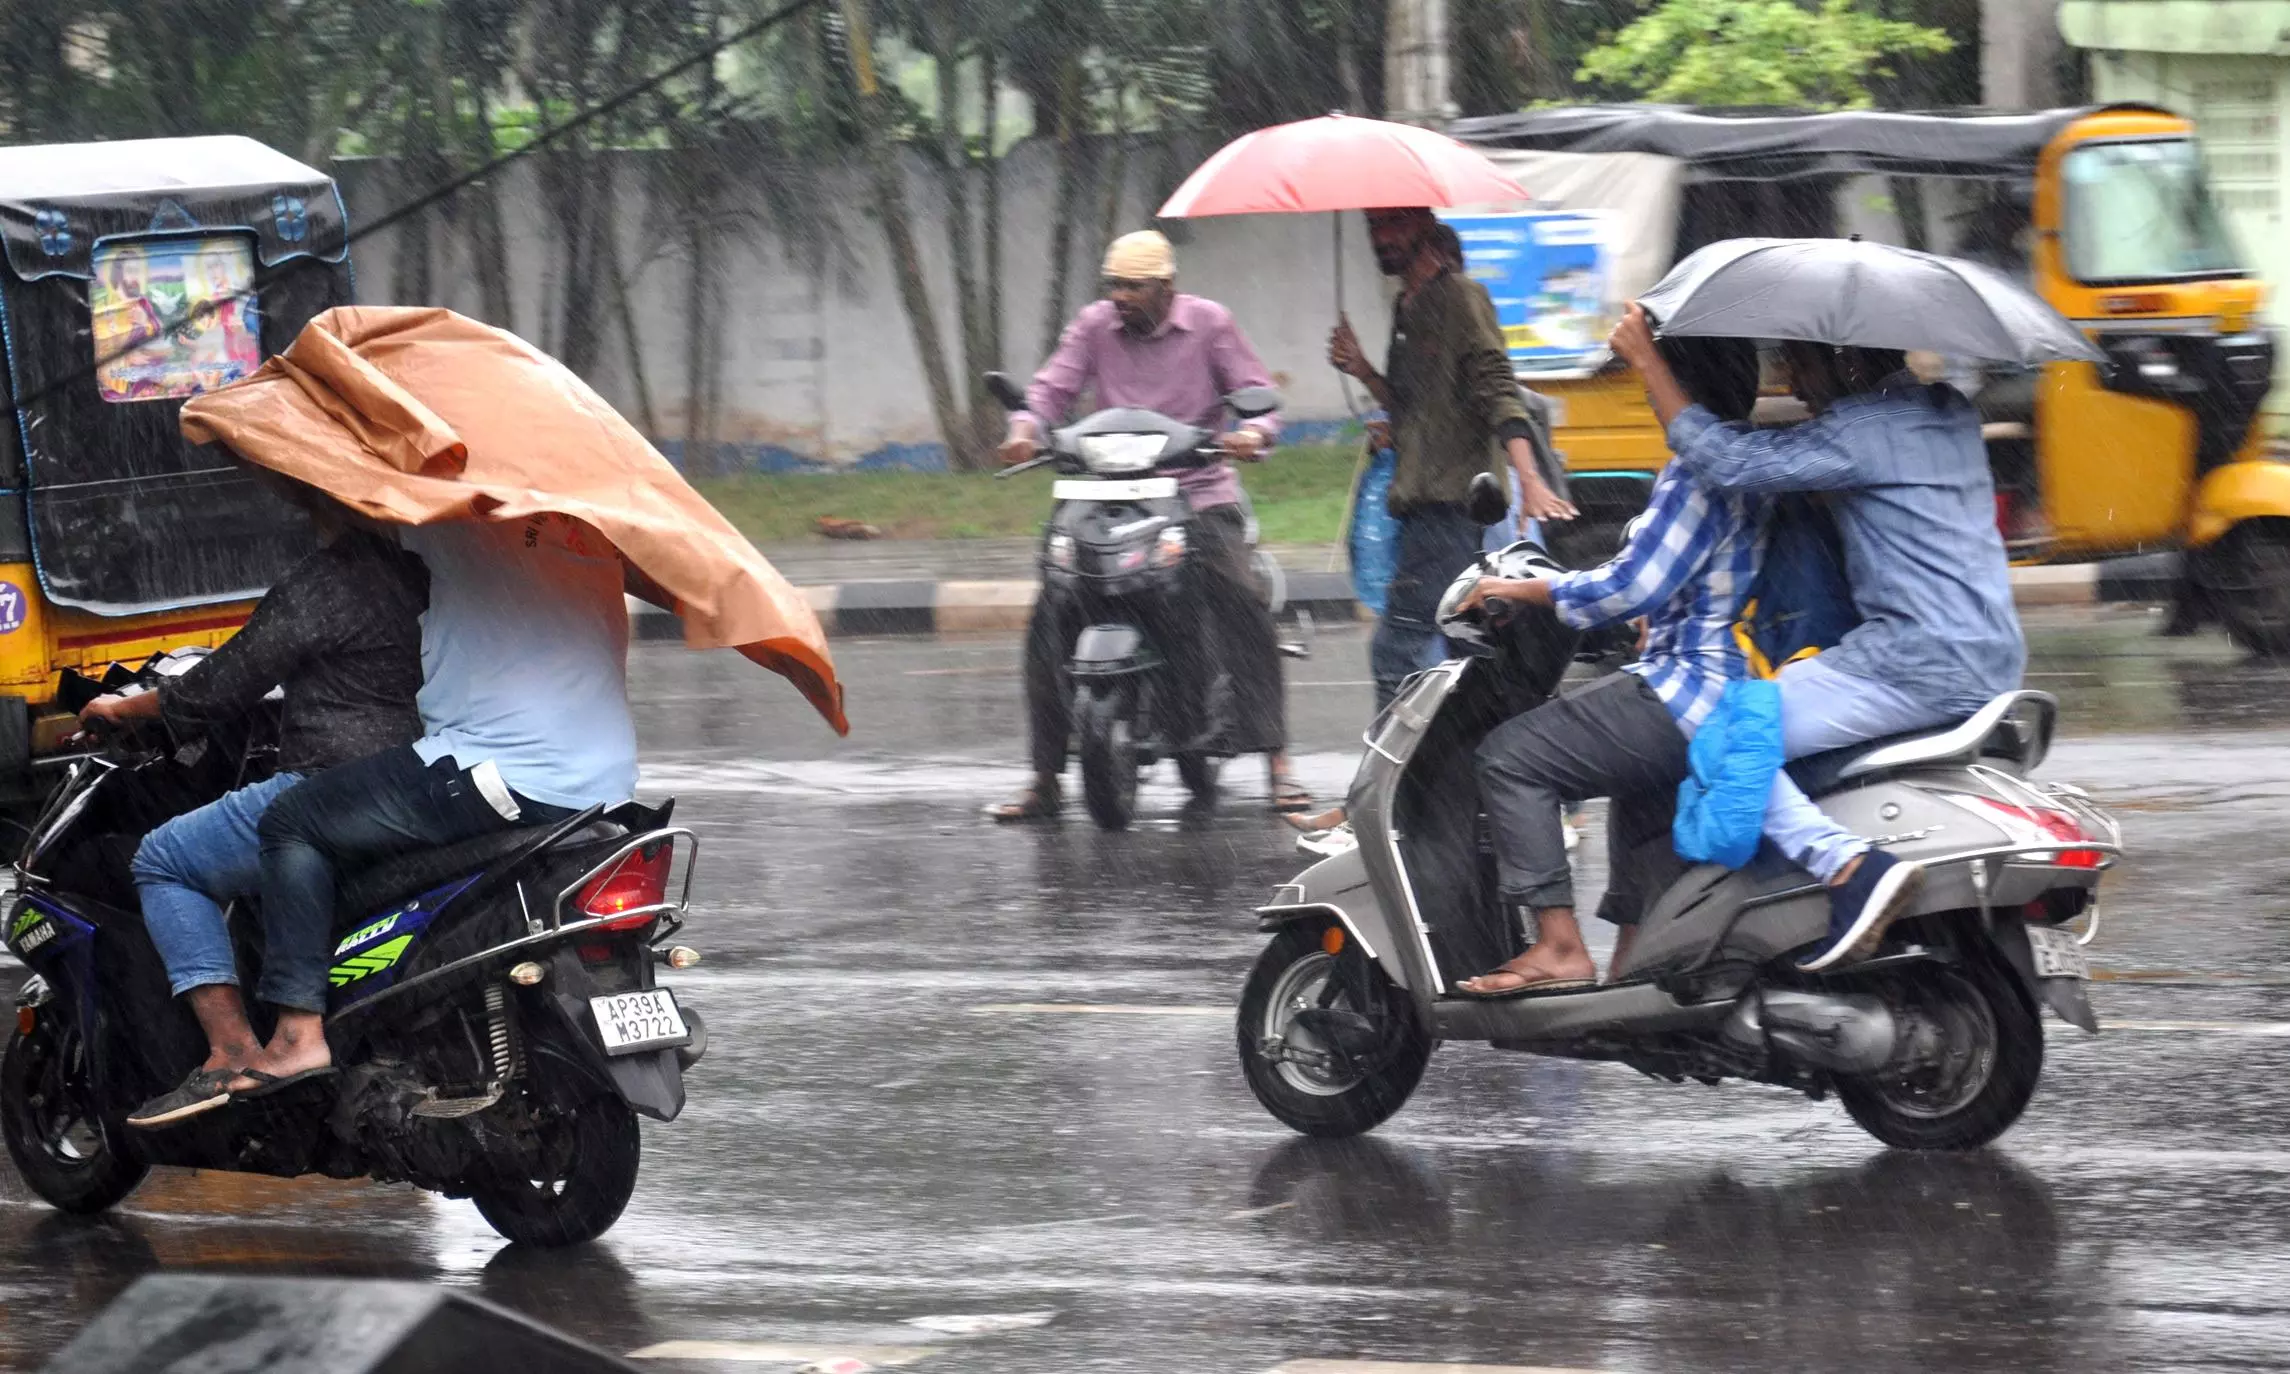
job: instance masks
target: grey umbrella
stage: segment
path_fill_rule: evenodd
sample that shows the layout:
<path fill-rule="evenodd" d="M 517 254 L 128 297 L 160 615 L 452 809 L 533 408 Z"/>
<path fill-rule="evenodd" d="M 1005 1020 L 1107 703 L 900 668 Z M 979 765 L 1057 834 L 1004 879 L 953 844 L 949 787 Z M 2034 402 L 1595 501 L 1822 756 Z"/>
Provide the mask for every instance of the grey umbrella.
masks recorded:
<path fill-rule="evenodd" d="M 2049 361 L 2104 361 L 2105 355 L 2050 305 L 2004 274 L 1975 263 L 1858 239 L 1743 238 L 1715 243 L 1692 253 L 1639 300 L 1662 334 L 1807 341 L 1874 348 L 1917 350 L 2031 366 Z"/>

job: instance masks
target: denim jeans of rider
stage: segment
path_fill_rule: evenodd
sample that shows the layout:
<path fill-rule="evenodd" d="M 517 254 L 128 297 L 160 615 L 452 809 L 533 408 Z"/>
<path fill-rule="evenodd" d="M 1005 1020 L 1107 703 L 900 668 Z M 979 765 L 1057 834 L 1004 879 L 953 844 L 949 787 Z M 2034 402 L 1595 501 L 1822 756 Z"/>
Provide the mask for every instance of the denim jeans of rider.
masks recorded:
<path fill-rule="evenodd" d="M 570 817 L 570 810 L 518 796 L 519 820 L 507 820 L 481 795 L 471 775 L 449 756 L 427 765 L 410 747 L 385 751 L 310 778 L 275 800 L 260 821 L 262 921 L 266 948 L 266 987 L 276 970 L 280 991 L 266 1000 L 303 1010 L 324 1011 L 336 918 L 336 894 L 342 877 L 415 850 L 443 847 L 518 824 L 543 825 Z"/>
<path fill-rule="evenodd" d="M 1236 755 L 1285 749 L 1285 685 L 1275 623 L 1250 578 L 1245 514 L 1237 503 L 1204 508 L 1194 514 L 1187 577 L 1175 602 L 1162 606 L 1143 628 L 1167 656 L 1171 714 L 1191 735 L 1203 730 L 1208 687 L 1220 667 L 1229 675 L 1233 719 L 1223 745 Z M 1068 595 L 1053 595 L 1045 588 L 1029 622 L 1023 667 L 1028 708 L 1031 762 L 1039 775 L 1063 773 L 1071 731 L 1073 685 L 1065 669 L 1075 640 L 1086 626 L 1087 608 Z"/>
<path fill-rule="evenodd" d="M 1483 532 L 1458 503 L 1416 507 L 1400 517 L 1394 572 L 1387 589 L 1385 611 L 1371 640 L 1370 658 L 1378 711 L 1389 703 L 1407 677 L 1444 654 L 1445 637 L 1436 628 L 1437 605 L 1449 585 L 1481 553 Z"/>
<path fill-rule="evenodd" d="M 1776 678 L 1781 694 L 1784 755 L 1791 760 L 1901 733 L 1948 724 L 1952 718 L 1914 700 L 1896 688 L 1834 669 L 1817 657 L 1789 665 Z M 1765 814 L 1764 834 L 1783 854 L 1827 883 L 1853 859 L 1872 848 L 1868 840 L 1836 824 L 1783 772 L 1776 775 Z"/>
<path fill-rule="evenodd" d="M 224 904 L 258 894 L 262 863 L 257 825 L 270 804 L 303 780 L 300 774 L 286 772 L 229 793 L 215 801 L 167 821 L 147 833 L 129 864 L 143 918 L 168 974 L 171 991 L 179 996 L 201 986 L 238 985 L 240 980 Z M 268 1001 L 276 991 L 267 965 L 258 995 Z"/>
<path fill-rule="evenodd" d="M 1678 787 L 1689 772 L 1686 736 L 1652 689 L 1637 675 L 1615 672 L 1495 727 L 1479 745 L 1477 769 L 1503 900 L 1538 910 L 1576 906 L 1561 812 L 1564 804 L 1608 796 L 1609 881 L 1598 915 L 1617 924 L 1635 924 L 1649 901 L 1683 871 L 1670 840 Z"/>

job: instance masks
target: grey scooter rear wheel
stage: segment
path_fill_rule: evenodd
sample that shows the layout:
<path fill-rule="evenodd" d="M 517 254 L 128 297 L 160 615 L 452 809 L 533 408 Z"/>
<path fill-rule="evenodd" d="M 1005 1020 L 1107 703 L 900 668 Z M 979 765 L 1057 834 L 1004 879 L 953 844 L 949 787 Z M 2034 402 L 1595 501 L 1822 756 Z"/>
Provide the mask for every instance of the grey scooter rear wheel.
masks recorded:
<path fill-rule="evenodd" d="M 1241 997 L 1237 1028 L 1239 1054 L 1250 1088 L 1270 1113 L 1295 1130 L 1314 1136 L 1351 1137 L 1372 1129 L 1401 1109 L 1419 1083 L 1434 1045 L 1417 1023 L 1406 994 L 1374 966 L 1364 970 L 1374 1005 L 1356 1006 L 1351 993 L 1329 990 L 1338 973 L 1337 960 L 1323 949 L 1324 924 L 1307 922 L 1280 929 L 1256 963 Z M 1337 1052 L 1294 1022 L 1298 1013 L 1317 1006 L 1363 1014 L 1381 1033 L 1381 1043 L 1356 1060 Z"/>
<path fill-rule="evenodd" d="M 130 1195 L 151 1170 L 123 1137 L 124 1123 L 102 1120 L 85 1105 L 85 1083 L 75 1080 L 77 1036 L 59 1021 L 46 1021 L 29 1034 L 11 1032 L 0 1065 L 0 1135 L 22 1178 L 38 1196 L 64 1212 L 84 1215 L 105 1211 Z"/>
<path fill-rule="evenodd" d="M 1992 1142 L 2018 1120 L 2034 1093 L 2043 1065 L 2044 1037 L 2040 1016 L 2015 972 L 1984 949 L 1975 949 L 1961 965 L 1888 979 L 1874 988 L 1925 1042 L 1923 1060 L 1907 1072 L 1837 1079 L 1838 1097 L 1854 1121 L 1882 1142 L 1902 1149 L 1971 1150 Z"/>

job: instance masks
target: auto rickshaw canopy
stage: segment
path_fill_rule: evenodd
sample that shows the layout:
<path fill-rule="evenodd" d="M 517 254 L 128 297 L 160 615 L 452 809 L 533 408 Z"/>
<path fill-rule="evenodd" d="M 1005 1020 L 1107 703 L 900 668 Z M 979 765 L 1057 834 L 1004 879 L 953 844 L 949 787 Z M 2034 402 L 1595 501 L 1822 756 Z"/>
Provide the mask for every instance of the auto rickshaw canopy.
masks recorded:
<path fill-rule="evenodd" d="M 1686 182 L 1771 181 L 1877 175 L 1996 179 L 2032 179 L 2043 150 L 2066 128 L 2085 117 L 2109 111 L 2168 113 L 2149 106 L 2121 104 L 2011 113 L 1971 110 L 1917 112 L 1715 108 L 1622 104 L 1562 107 L 1456 121 L 1448 130 L 1455 139 L 1487 149 L 1593 154 L 1642 153 L 1679 160 Z"/>
<path fill-rule="evenodd" d="M 184 441 L 177 419 L 184 399 L 250 375 L 319 312 L 352 300 L 345 208 L 332 178 L 246 137 L 201 137 L 0 148 L 0 328 L 7 342 L 0 444 L 0 562 L 34 562 L 42 592 L 50 603 L 113 617 L 242 600 L 261 594 L 311 546 L 307 524 L 226 455 Z"/>

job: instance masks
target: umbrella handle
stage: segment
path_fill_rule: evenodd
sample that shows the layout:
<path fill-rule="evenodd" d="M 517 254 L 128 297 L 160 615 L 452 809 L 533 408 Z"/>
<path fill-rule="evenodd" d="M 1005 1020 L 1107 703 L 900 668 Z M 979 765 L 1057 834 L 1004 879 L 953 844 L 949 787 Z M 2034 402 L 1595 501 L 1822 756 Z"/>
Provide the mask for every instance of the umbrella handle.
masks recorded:
<path fill-rule="evenodd" d="M 1331 212 L 1333 252 L 1334 292 L 1337 322 L 1341 323 L 1345 317 L 1344 277 L 1342 261 L 1342 233 L 1343 211 Z M 1354 419 L 1364 423 L 1364 413 L 1354 398 L 1346 374 L 1339 373 L 1340 390 L 1348 410 Z"/>

